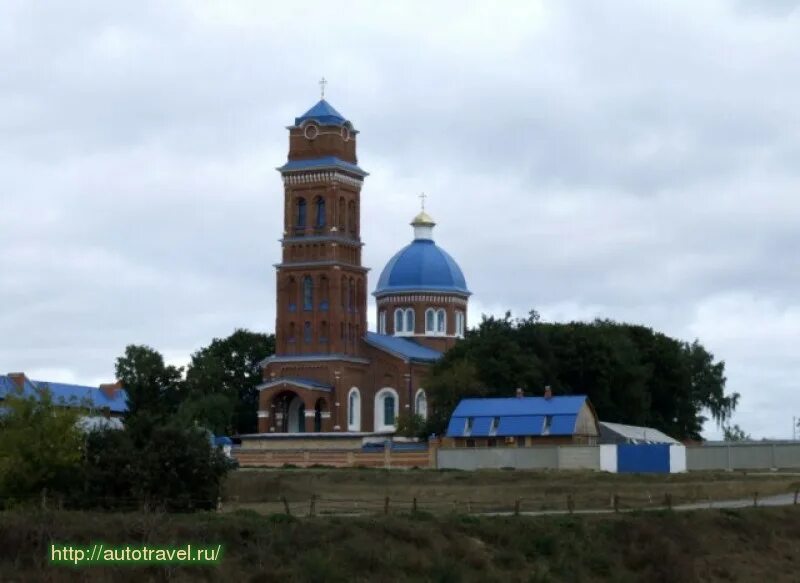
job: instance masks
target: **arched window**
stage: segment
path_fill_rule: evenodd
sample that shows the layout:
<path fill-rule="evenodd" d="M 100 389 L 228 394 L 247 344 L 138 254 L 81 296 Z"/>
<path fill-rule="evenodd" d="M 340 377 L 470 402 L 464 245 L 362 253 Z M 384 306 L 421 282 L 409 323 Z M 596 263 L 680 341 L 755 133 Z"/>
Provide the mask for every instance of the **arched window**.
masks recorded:
<path fill-rule="evenodd" d="M 328 311 L 329 305 L 329 279 L 324 275 L 320 277 L 320 294 L 319 292 L 320 300 L 320 311 Z"/>
<path fill-rule="evenodd" d="M 315 202 L 316 202 L 316 219 L 315 226 L 318 228 L 323 228 L 326 224 L 326 205 L 325 201 L 322 197 L 318 197 Z"/>
<path fill-rule="evenodd" d="M 299 198 L 297 201 L 296 227 L 306 227 L 306 202 L 304 198 Z"/>
<path fill-rule="evenodd" d="M 288 310 L 291 312 L 295 312 L 297 309 L 297 283 L 294 277 L 290 277 L 288 284 Z"/>
<path fill-rule="evenodd" d="M 393 426 L 395 423 L 395 405 L 396 401 L 394 395 L 386 395 L 383 400 L 383 421 L 384 425 L 389 426 Z"/>
<path fill-rule="evenodd" d="M 345 223 L 346 203 L 344 197 L 340 197 L 338 205 L 338 230 L 343 233 L 346 227 Z"/>
<path fill-rule="evenodd" d="M 431 334 L 435 333 L 436 329 L 436 316 L 434 308 L 428 308 L 425 313 L 425 329 L 426 333 Z"/>
<path fill-rule="evenodd" d="M 349 232 L 353 235 L 355 235 L 357 231 L 356 224 L 356 209 L 355 202 L 351 200 L 348 204 L 348 226 Z"/>
<path fill-rule="evenodd" d="M 379 334 L 386 334 L 386 310 L 382 310 L 379 312 L 378 331 Z"/>
<path fill-rule="evenodd" d="M 311 343 L 312 339 L 312 327 L 311 322 L 307 321 L 304 324 L 304 342 L 307 343 Z"/>
<path fill-rule="evenodd" d="M 456 311 L 455 316 L 456 314 L 456 335 L 462 338 L 464 337 L 465 327 L 465 316 L 464 312 L 460 311 Z"/>
<path fill-rule="evenodd" d="M 395 315 L 394 330 L 395 334 L 400 334 L 404 332 L 404 311 L 398 307 L 395 311 Z"/>
<path fill-rule="evenodd" d="M 305 276 L 303 279 L 303 305 L 305 311 L 309 311 L 313 310 L 313 282 L 311 276 Z"/>
<path fill-rule="evenodd" d="M 407 308 L 405 311 L 405 332 L 409 334 L 413 334 L 415 330 L 415 316 L 413 308 Z"/>
<path fill-rule="evenodd" d="M 417 392 L 415 400 L 415 413 L 424 419 L 427 419 L 427 399 L 426 394 L 424 390 L 420 388 Z"/>
<path fill-rule="evenodd" d="M 354 279 L 352 277 L 349 282 L 348 309 L 350 312 L 354 311 L 355 307 L 355 295 L 356 291 Z"/>
<path fill-rule="evenodd" d="M 439 309 L 436 313 L 436 333 L 442 335 L 446 333 L 446 314 L 444 309 Z"/>
<path fill-rule="evenodd" d="M 360 392 L 358 388 L 352 387 L 348 395 L 348 431 L 360 431 L 361 427 L 361 407 Z"/>

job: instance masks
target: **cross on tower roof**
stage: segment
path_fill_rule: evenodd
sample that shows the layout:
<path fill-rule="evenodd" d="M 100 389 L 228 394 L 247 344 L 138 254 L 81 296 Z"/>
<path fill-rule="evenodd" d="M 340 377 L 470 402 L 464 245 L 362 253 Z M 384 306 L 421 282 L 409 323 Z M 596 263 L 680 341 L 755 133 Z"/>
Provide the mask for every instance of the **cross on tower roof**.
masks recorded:
<path fill-rule="evenodd" d="M 325 86 L 326 86 L 328 82 L 323 76 L 320 80 L 319 82 L 321 93 L 321 99 L 324 99 L 325 95 Z"/>
<path fill-rule="evenodd" d="M 423 191 L 419 196 L 419 197 L 421 200 L 421 210 L 424 211 L 425 209 L 425 201 L 427 197 L 427 196 Z"/>

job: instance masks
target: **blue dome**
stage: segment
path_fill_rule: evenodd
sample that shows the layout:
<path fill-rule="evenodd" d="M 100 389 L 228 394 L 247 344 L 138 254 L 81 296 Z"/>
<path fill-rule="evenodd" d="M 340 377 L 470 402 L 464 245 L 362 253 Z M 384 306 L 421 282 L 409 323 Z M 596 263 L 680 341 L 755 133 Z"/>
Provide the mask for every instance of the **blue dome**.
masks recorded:
<path fill-rule="evenodd" d="M 374 295 L 381 295 L 394 292 L 422 291 L 469 294 L 463 273 L 453 258 L 430 239 L 421 239 L 417 238 L 390 259 L 380 276 Z"/>

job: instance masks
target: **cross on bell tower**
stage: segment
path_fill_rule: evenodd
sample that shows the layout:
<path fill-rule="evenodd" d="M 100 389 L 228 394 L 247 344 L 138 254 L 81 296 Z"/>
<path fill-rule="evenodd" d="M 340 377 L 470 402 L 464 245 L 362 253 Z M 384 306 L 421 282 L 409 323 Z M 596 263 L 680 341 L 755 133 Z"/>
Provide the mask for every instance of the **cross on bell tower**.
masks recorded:
<path fill-rule="evenodd" d="M 325 78 L 324 76 L 323 76 L 318 83 L 320 84 L 321 99 L 325 99 L 325 89 L 328 82 Z"/>

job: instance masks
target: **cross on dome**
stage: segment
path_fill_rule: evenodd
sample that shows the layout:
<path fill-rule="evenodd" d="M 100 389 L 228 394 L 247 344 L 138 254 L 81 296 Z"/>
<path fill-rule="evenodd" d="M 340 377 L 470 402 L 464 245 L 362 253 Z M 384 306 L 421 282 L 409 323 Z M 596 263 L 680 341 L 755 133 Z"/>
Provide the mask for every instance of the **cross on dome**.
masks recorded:
<path fill-rule="evenodd" d="M 325 78 L 323 75 L 319 82 L 321 94 L 321 99 L 324 99 L 325 95 L 325 89 L 328 82 Z"/>

